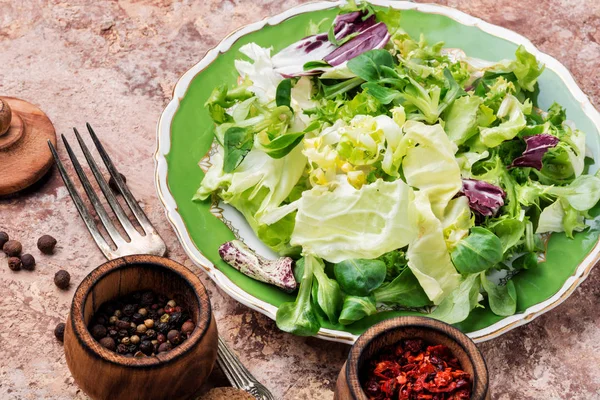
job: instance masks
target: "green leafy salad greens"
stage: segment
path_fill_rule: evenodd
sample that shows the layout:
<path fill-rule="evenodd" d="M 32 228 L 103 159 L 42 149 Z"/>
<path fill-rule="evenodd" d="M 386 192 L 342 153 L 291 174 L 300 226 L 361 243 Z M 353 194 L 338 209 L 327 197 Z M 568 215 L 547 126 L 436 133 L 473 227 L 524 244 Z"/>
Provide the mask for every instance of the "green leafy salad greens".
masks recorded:
<path fill-rule="evenodd" d="M 320 329 L 319 316 L 335 324 L 350 324 L 383 309 L 419 308 L 448 323 L 462 322 L 474 308 L 488 306 L 496 315 L 507 316 L 516 313 L 516 289 L 511 279 L 504 286 L 490 276 L 506 269 L 509 277 L 523 269 L 537 268 L 545 250 L 545 240 L 550 232 L 563 232 L 570 237 L 586 228 L 587 213 L 600 199 L 600 178 L 586 174 L 585 135 L 574 127 L 558 103 L 544 111 L 533 106 L 534 91 L 544 67 L 521 46 L 516 50 L 515 59 L 492 62 L 467 57 L 464 52 L 410 37 L 399 25 L 400 11 L 351 5 L 342 10 L 327 32 L 320 33 L 317 24 L 310 24 L 311 36 L 276 54 L 251 42 L 240 49 L 245 58 L 234 63 L 241 76 L 236 87 L 217 86 L 206 104 L 214 123 L 218 149 L 194 199 L 201 201 L 215 195 L 241 212 L 260 240 L 279 254 L 296 258 L 295 275 L 299 285 L 296 301 L 280 305 L 276 320 L 280 329 L 300 335 L 313 335 Z"/>

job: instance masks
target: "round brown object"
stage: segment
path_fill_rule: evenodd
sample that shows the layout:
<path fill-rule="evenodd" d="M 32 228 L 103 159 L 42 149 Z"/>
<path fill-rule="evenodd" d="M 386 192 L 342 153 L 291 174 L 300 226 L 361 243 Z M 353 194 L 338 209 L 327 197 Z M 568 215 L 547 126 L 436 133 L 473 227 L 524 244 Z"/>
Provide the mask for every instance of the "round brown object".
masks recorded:
<path fill-rule="evenodd" d="M 67 271 L 63 270 L 59 270 L 55 275 L 54 280 L 55 285 L 61 289 L 65 290 L 69 287 L 70 283 L 70 275 Z"/>
<path fill-rule="evenodd" d="M 7 233 L 2 231 L 1 233 L 0 231 L 0 249 L 3 247 L 6 242 L 10 239 L 8 234 Z"/>
<path fill-rule="evenodd" d="M 8 261 L 8 265 L 11 270 L 14 271 L 18 271 L 21 269 L 22 265 L 21 259 L 17 257 L 9 257 Z"/>
<path fill-rule="evenodd" d="M 21 256 L 22 268 L 26 270 L 33 271 L 35 268 L 36 262 L 34 257 L 30 254 L 24 254 Z"/>
<path fill-rule="evenodd" d="M 45 254 L 53 254 L 54 250 L 55 247 L 57 242 L 55 238 L 49 235 L 43 235 L 38 239 L 37 246 L 40 251 Z"/>
<path fill-rule="evenodd" d="M 103 338 L 99 340 L 99 342 L 101 345 L 109 350 L 114 351 L 116 350 L 116 344 L 113 338 L 109 337 L 103 337 Z"/>
<path fill-rule="evenodd" d="M 3 250 L 6 255 L 10 257 L 16 257 L 20 255 L 22 250 L 22 246 L 21 243 L 15 240 L 9 240 L 3 245 Z"/>
<path fill-rule="evenodd" d="M 56 327 L 54 331 L 54 334 L 57 339 L 58 340 L 62 342 L 63 342 L 64 338 L 65 327 L 65 323 L 59 323 Z"/>
<path fill-rule="evenodd" d="M 254 400 L 255 398 L 251 395 L 243 390 L 231 387 L 220 387 L 211 389 L 208 393 L 200 397 L 200 400 Z"/>
<path fill-rule="evenodd" d="M 12 112 L 10 107 L 7 102 L 0 99 L 0 136 L 4 136 L 10 127 L 12 118 Z"/>
<path fill-rule="evenodd" d="M 111 176 L 108 183 L 109 187 L 116 193 L 120 193 L 120 191 L 115 179 Z M 124 184 L 125 183 L 126 185 L 126 178 L 123 174 L 119 173 L 120 176 Z"/>
<path fill-rule="evenodd" d="M 15 193 L 32 185 L 46 174 L 54 162 L 53 158 L 48 145 L 48 140 L 56 147 L 56 134 L 52 123 L 42 110 L 32 104 L 20 99 L 8 97 L 1 97 L 3 101 L 9 105 L 12 111 L 12 118 L 10 128 L 4 135 L 0 136 L 0 189 L 0 196 Z"/>

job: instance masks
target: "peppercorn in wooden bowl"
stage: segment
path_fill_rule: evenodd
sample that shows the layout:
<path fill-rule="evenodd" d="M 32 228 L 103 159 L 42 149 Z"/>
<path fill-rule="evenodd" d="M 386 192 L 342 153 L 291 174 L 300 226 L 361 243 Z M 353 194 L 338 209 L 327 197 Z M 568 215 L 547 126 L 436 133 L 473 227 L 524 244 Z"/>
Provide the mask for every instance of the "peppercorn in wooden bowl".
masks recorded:
<path fill-rule="evenodd" d="M 198 277 L 185 267 L 166 258 L 148 255 L 135 255 L 124 257 L 107 262 L 90 273 L 80 284 L 75 293 L 66 325 L 64 344 L 67 363 L 75 381 L 85 393 L 94 399 L 183 399 L 194 398 L 213 368 L 217 352 L 217 329 L 207 292 Z M 141 357 L 128 357 L 104 347 L 93 337 L 88 327 L 101 305 L 107 302 L 140 291 L 150 291 L 163 294 L 171 299 L 177 299 L 177 303 L 185 304 L 190 317 L 195 325 L 193 330 L 181 344 L 168 351 Z"/>
<path fill-rule="evenodd" d="M 340 371 L 336 385 L 334 400 L 367 400 L 371 398 L 416 398 L 418 391 L 426 386 L 438 395 L 446 394 L 443 398 L 481 400 L 490 400 L 487 369 L 483 357 L 471 339 L 454 327 L 440 321 L 425 317 L 406 316 L 385 320 L 373 326 L 360 336 L 351 349 L 347 360 Z M 393 397 L 384 396 L 386 392 L 393 393 Z M 469 397 L 461 397 L 466 392 L 470 393 Z M 421 391 L 421 395 L 426 395 L 427 391 Z M 402 396 L 398 393 L 403 390 Z"/>

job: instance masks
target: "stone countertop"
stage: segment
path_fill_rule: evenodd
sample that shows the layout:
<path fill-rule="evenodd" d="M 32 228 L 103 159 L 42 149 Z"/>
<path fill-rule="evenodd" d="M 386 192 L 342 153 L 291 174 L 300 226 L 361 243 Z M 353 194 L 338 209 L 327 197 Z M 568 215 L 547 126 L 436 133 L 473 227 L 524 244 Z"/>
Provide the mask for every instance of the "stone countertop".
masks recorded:
<path fill-rule="evenodd" d="M 152 156 L 155 149 L 155 126 L 178 78 L 230 31 L 303 2 L 298 0 L 280 1 L 217 0 L 172 2 L 167 0 L 129 0 L 107 1 L 81 0 L 0 0 L 0 47 L 3 51 L 0 72 L 0 94 L 28 99 L 42 108 L 55 124 L 56 131 L 72 138 L 71 127 L 92 123 L 131 188 L 169 246 L 170 257 L 192 268 L 166 219 L 154 189 Z M 74 383 L 66 365 L 62 346 L 51 334 L 57 322 L 64 321 L 75 287 L 85 275 L 105 260 L 88 235 L 56 171 L 52 174 L 33 188 L 17 196 L 0 199 L 0 228 L 23 242 L 26 251 L 32 252 L 38 260 L 36 272 L 10 272 L 5 258 L 0 257 L 0 281 L 2 328 L 0 332 L 0 399 L 65 399 L 86 397 Z M 492 392 L 495 399 L 600 399 L 600 269 L 596 269 L 565 303 L 529 324 L 481 345 L 490 371 Z M 281 399 L 331 399 L 337 375 L 350 347 L 311 338 L 301 338 L 280 332 L 271 320 L 224 295 L 204 274 L 200 274 L 210 293 L 220 332 L 254 374 Z M 525 35 L 539 48 L 564 63 L 596 105 L 600 100 L 600 5 L 597 0 L 461 0 L 437 1 Z M 42 256 L 35 248 L 37 237 L 48 232 L 60 240 L 55 256 Z M 62 267 L 72 274 L 71 289 L 62 293 L 53 285 L 53 274 Z M 213 382 L 224 382 L 217 370 Z M 65 159 L 64 147 L 60 146 L 61 157 Z"/>

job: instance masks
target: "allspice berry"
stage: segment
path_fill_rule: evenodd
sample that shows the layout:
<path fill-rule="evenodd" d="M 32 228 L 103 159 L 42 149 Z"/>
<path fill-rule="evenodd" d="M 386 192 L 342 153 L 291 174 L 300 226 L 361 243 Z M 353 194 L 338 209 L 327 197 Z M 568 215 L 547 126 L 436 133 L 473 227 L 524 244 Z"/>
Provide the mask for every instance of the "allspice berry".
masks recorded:
<path fill-rule="evenodd" d="M 158 348 L 158 353 L 160 353 L 168 351 L 172 349 L 172 345 L 168 342 L 163 342 L 165 343 L 160 344 Z"/>
<path fill-rule="evenodd" d="M 29 271 L 33 271 L 35 268 L 36 262 L 34 257 L 30 254 L 25 254 L 21 256 L 22 268 Z"/>
<path fill-rule="evenodd" d="M 99 340 L 99 343 L 108 350 L 115 351 L 116 347 L 116 345 L 115 340 L 111 337 L 103 337 L 103 338 Z"/>
<path fill-rule="evenodd" d="M 182 325 L 181 330 L 181 331 L 187 335 L 190 335 L 193 331 L 195 326 L 193 322 L 191 321 L 187 321 Z"/>
<path fill-rule="evenodd" d="M 117 184 L 115 179 L 111 176 L 108 183 L 109 187 L 116 193 L 120 193 L 120 191 Z M 126 184 L 126 178 L 123 174 L 119 173 L 120 176 L 124 184 L 125 182 Z"/>
<path fill-rule="evenodd" d="M 54 280 L 55 285 L 59 288 L 64 290 L 68 288 L 70 283 L 70 275 L 67 271 L 63 270 L 59 270 L 55 275 Z"/>
<path fill-rule="evenodd" d="M 94 338 L 98 340 L 106 336 L 107 336 L 107 330 L 105 326 L 99 324 L 97 325 L 96 325 L 91 329 L 91 333 Z"/>
<path fill-rule="evenodd" d="M 6 232 L 2 231 L 0 231 L 0 250 L 4 245 L 9 239 L 9 235 Z"/>
<path fill-rule="evenodd" d="M 178 330 L 172 330 L 168 332 L 167 337 L 168 341 L 173 345 L 177 345 L 181 343 L 181 336 Z"/>
<path fill-rule="evenodd" d="M 53 254 L 54 250 L 55 247 L 57 242 L 56 239 L 49 235 L 43 235 L 38 239 L 37 246 L 40 251 L 45 254 Z"/>
<path fill-rule="evenodd" d="M 11 270 L 13 271 L 17 271 L 21 270 L 22 264 L 21 259 L 17 257 L 9 257 L 8 261 L 8 265 Z"/>
<path fill-rule="evenodd" d="M 4 243 L 3 248 L 4 253 L 10 257 L 16 257 L 20 255 L 22 250 L 22 247 L 21 243 L 15 240 L 9 240 Z"/>
<path fill-rule="evenodd" d="M 64 339 L 65 323 L 60 323 L 55 327 L 54 334 L 55 336 L 58 341 L 63 342 Z"/>

